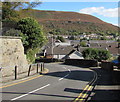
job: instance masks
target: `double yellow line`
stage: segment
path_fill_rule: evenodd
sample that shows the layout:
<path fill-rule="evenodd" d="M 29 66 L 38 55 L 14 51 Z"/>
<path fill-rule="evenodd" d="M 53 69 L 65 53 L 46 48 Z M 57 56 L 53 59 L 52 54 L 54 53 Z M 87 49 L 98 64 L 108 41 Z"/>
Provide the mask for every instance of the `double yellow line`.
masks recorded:
<path fill-rule="evenodd" d="M 87 93 L 93 89 L 93 86 L 91 85 L 87 85 L 79 95 L 73 102 L 84 102 L 86 99 L 88 95 Z"/>
<path fill-rule="evenodd" d="M 73 102 L 85 102 L 90 94 L 90 93 L 87 92 L 91 92 L 93 90 L 94 86 L 93 86 L 97 79 L 97 74 L 94 70 L 93 73 L 94 71 L 94 77 L 92 81 L 88 83 L 88 84 L 79 95 Z"/>

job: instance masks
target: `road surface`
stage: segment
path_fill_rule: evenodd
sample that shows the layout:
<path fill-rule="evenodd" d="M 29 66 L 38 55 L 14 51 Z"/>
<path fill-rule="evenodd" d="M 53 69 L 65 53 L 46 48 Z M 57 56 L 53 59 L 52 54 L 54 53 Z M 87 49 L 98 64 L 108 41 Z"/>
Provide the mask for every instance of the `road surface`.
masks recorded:
<path fill-rule="evenodd" d="M 10 86 L 2 88 L 2 100 L 8 100 L 12 101 L 19 100 L 55 100 L 62 100 L 63 102 L 67 102 L 67 100 L 75 100 L 83 90 L 86 86 L 94 77 L 94 72 L 91 70 L 86 68 L 82 68 L 74 66 L 70 66 L 58 63 L 47 63 L 49 64 L 45 64 L 45 67 L 49 69 L 49 73 L 46 74 L 40 77 L 25 82 Z"/>

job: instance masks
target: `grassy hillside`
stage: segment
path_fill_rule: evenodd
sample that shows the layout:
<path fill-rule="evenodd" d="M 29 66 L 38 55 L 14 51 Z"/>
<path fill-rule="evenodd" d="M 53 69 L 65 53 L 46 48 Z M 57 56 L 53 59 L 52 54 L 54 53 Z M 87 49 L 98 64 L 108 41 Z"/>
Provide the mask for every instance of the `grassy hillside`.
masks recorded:
<path fill-rule="evenodd" d="M 19 12 L 21 17 L 21 18 L 30 16 L 31 17 L 32 17 L 38 20 L 41 25 L 42 23 L 45 32 L 47 33 L 58 34 L 62 34 L 77 35 L 81 34 L 85 32 L 89 34 L 90 33 L 96 33 L 105 34 L 109 34 L 113 33 L 114 34 L 118 32 L 118 27 L 111 24 L 105 22 L 95 17 L 90 15 L 84 14 L 73 12 L 54 11 L 46 11 L 36 10 L 32 10 L 28 11 L 24 10 L 25 11 Z"/>

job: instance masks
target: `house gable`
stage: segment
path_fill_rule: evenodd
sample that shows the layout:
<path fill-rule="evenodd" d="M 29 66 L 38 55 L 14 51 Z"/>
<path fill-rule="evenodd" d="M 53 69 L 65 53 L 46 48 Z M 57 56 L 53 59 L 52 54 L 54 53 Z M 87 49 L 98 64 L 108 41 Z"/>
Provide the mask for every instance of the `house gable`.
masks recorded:
<path fill-rule="evenodd" d="M 77 51 L 74 51 L 73 53 L 69 55 L 69 58 L 72 59 L 84 59 L 81 53 Z"/>

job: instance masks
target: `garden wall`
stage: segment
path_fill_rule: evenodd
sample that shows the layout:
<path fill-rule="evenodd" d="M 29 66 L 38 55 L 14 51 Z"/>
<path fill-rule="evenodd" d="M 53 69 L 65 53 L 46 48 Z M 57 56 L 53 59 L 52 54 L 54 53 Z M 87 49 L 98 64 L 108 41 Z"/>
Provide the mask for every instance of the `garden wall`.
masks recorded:
<path fill-rule="evenodd" d="M 98 66 L 98 62 L 96 60 L 92 60 L 78 59 L 66 59 L 65 62 L 65 64 L 78 66 L 85 67 L 97 67 Z"/>

